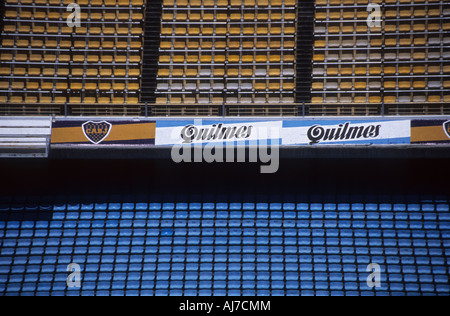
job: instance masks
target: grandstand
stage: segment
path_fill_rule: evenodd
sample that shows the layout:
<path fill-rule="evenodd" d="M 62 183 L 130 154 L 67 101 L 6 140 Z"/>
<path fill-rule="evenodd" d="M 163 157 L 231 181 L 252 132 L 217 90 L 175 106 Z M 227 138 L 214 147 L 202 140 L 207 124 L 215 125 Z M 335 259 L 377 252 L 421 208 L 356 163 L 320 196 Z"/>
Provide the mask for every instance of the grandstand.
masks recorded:
<path fill-rule="evenodd" d="M 175 0 L 154 1 L 130 0 L 77 0 L 81 13 L 81 27 L 68 27 L 67 19 L 71 13 L 65 9 L 72 0 L 7 0 L 2 8 L 1 37 L 0 98 L 2 115 L 129 115 L 227 115 L 231 116 L 310 115 L 435 115 L 448 114 L 449 90 L 449 56 L 450 7 L 444 0 L 375 0 L 369 3 L 380 5 L 380 26 L 370 27 L 367 22 L 369 0 L 310 0 L 306 1 L 284 0 Z"/>
<path fill-rule="evenodd" d="M 0 296 L 123 295 L 175 296 L 450 296 L 450 251 L 450 3 L 446 0 L 0 0 L 0 174 Z M 262 163 L 219 163 L 175 163 L 173 148 L 207 148 L 211 145 L 224 144 L 249 150 L 270 145 L 271 160 L 280 167 L 272 174 L 262 174 Z M 368 281 L 374 264 L 380 267 L 380 284 L 372 287 Z M 69 285 L 74 265 L 80 268 L 80 285 Z"/>

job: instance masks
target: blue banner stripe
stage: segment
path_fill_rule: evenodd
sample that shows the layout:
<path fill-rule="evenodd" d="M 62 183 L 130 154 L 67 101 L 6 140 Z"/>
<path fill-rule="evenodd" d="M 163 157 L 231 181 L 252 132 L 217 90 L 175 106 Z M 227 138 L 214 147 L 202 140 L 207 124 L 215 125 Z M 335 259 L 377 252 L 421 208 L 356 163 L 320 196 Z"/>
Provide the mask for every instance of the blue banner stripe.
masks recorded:
<path fill-rule="evenodd" d="M 350 145 L 354 144 L 359 145 L 372 145 L 383 144 L 387 145 L 392 144 L 411 144 L 410 137 L 405 137 L 403 138 L 397 138 L 381 139 L 361 140 L 357 141 L 335 142 L 321 142 L 317 144 L 313 145 L 315 146 L 334 145 Z M 294 144 L 284 145 L 287 146 L 296 146 L 311 145 L 308 143 L 300 143 L 298 144 Z"/>
<path fill-rule="evenodd" d="M 396 122 L 405 121 L 407 120 L 388 120 L 384 121 L 370 120 L 341 120 L 331 121 L 325 120 L 307 121 L 303 121 L 300 120 L 296 121 L 283 121 L 283 128 L 306 127 L 314 126 L 315 125 L 328 126 L 332 125 L 333 126 L 341 124 L 344 124 L 348 122 L 351 124 L 366 124 L 370 123 L 375 124 L 391 122 Z"/>

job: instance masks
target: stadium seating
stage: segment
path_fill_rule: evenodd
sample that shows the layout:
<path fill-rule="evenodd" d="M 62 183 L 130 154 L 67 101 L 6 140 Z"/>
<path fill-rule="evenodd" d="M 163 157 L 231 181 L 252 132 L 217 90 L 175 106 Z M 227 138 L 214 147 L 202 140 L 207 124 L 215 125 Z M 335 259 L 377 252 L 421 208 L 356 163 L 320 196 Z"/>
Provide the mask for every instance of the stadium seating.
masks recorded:
<path fill-rule="evenodd" d="M 96 109 L 95 104 L 118 104 L 123 101 L 124 108 L 141 100 L 141 86 L 146 76 L 156 76 L 156 82 L 148 85 L 158 105 L 207 104 L 267 104 L 280 103 L 295 107 L 294 102 L 297 98 L 298 79 L 309 88 L 310 75 L 302 73 L 303 65 L 297 64 L 298 20 L 298 3 L 294 0 L 213 0 L 161 0 L 162 6 L 159 52 L 152 53 L 155 65 L 144 67 L 144 23 L 145 9 L 143 0 L 75 0 L 81 7 L 81 27 L 69 27 L 65 21 L 71 14 L 64 9 L 72 0 L 6 0 L 0 38 L 0 99 L 5 103 L 29 103 L 21 109 L 27 109 L 33 103 L 86 104 Z M 333 110 L 338 103 L 354 104 L 357 109 L 345 114 L 381 115 L 381 101 L 406 103 L 445 103 L 450 93 L 448 84 L 450 53 L 445 49 L 450 43 L 450 11 L 443 0 L 419 0 L 414 2 L 401 0 L 377 0 L 370 3 L 383 5 L 381 27 L 368 27 L 368 0 L 316 0 L 315 12 L 311 114 L 318 115 L 330 114 L 339 115 L 344 113 L 324 110 L 329 102 Z M 447 105 L 443 104 L 439 114 L 449 114 Z M 21 90 L 16 82 L 32 82 Z M 142 114 L 139 109 L 121 114 Z M 407 79 L 414 75 L 419 75 L 418 79 Z M 391 114 L 402 114 L 389 109 Z"/>
<path fill-rule="evenodd" d="M 194 103 L 213 104 L 222 102 L 243 103 L 267 103 L 275 95 L 283 94 L 282 102 L 292 103 L 294 98 L 294 89 L 293 85 L 295 64 L 295 42 L 291 37 L 296 34 L 296 1 L 289 0 L 253 1 L 231 1 L 229 11 L 227 1 L 217 1 L 217 6 L 214 6 L 214 1 L 163 1 L 162 38 L 159 52 L 167 58 L 159 61 L 157 99 L 158 104 Z M 255 3 L 259 8 L 255 11 Z M 185 47 L 189 48 L 186 55 Z M 199 28 L 199 23 L 204 25 Z"/>
<path fill-rule="evenodd" d="M 384 4 L 385 10 L 381 20 L 381 27 L 367 27 L 366 22 L 368 15 L 367 9 L 368 1 L 364 0 L 349 1 L 353 6 L 345 6 L 349 4 L 338 0 L 316 0 L 315 49 L 313 79 L 313 103 L 334 102 L 339 101 L 334 96 L 338 95 L 357 103 L 366 100 L 362 103 L 369 103 L 381 98 L 390 103 L 441 102 L 443 96 L 450 93 L 441 87 L 446 77 L 441 66 L 448 62 L 448 56 L 440 48 L 442 44 L 446 25 L 443 17 L 449 15 L 449 11 L 442 5 L 442 1 L 414 1 L 414 6 L 408 1 L 396 0 L 372 1 L 372 3 Z M 366 85 L 350 88 L 346 84 L 348 80 L 367 81 Z M 411 75 L 411 66 L 414 73 L 423 75 L 419 79 L 406 83 Z M 364 93 L 355 94 L 355 90 L 365 90 Z M 384 90 L 379 89 L 384 80 Z"/>
<path fill-rule="evenodd" d="M 143 30 L 143 0 L 113 0 L 78 0 L 81 10 L 81 27 L 69 27 L 65 22 L 71 13 L 66 11 L 66 6 L 75 1 L 59 0 L 37 0 L 21 1 L 19 7 L 16 0 L 6 1 L 4 25 L 2 34 L 1 57 L 2 69 L 11 68 L 11 72 L 4 71 L 0 76 L 0 81 L 7 82 L 14 80 L 38 80 L 40 84 L 27 85 L 26 90 L 18 92 L 12 87 L 0 91 L 2 96 L 11 103 L 15 103 L 27 100 L 34 103 L 111 103 L 116 96 L 125 104 L 129 101 L 140 97 L 135 85 L 140 85 L 140 77 Z M 105 90 L 105 83 L 110 83 L 112 78 L 116 84 Z M 17 73 L 15 69 L 26 69 Z M 113 71 L 114 77 L 107 75 Z"/>
<path fill-rule="evenodd" d="M 450 219 L 448 200 L 408 199 L 402 201 L 373 203 L 358 198 L 341 203 L 285 197 L 281 200 L 246 197 L 242 199 L 224 200 L 206 196 L 204 200 L 184 201 L 158 198 L 138 202 L 113 198 L 99 197 L 91 200 L 81 197 L 24 198 L 0 199 L 0 295 L 136 295 L 239 296 L 295 295 L 450 295 L 448 264 L 450 258 Z M 367 268 L 370 263 L 379 263 L 381 270 L 381 287 L 372 289 L 365 283 L 369 275 Z M 81 267 L 81 288 L 68 288 L 66 282 L 68 275 L 67 268 L 73 262 Z"/>

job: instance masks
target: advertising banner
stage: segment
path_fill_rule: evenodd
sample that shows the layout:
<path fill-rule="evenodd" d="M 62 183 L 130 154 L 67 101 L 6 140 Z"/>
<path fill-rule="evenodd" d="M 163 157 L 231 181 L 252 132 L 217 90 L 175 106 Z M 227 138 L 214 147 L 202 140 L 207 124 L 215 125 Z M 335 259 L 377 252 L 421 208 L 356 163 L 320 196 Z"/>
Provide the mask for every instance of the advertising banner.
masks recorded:
<path fill-rule="evenodd" d="M 271 119 L 263 120 L 220 118 L 214 119 L 131 119 L 127 120 L 107 119 L 94 119 L 76 120 L 58 119 L 52 123 L 51 145 L 142 145 L 161 146 L 209 144 L 260 145 L 260 143 L 275 144 L 283 146 L 359 145 L 392 145 L 427 144 L 450 144 L 450 120 L 446 119 L 399 120 L 371 119 L 339 119 L 333 120 Z"/>
<path fill-rule="evenodd" d="M 172 121 L 158 121 L 156 128 L 156 145 L 159 146 L 198 144 L 223 143 L 236 143 L 242 145 L 246 145 L 251 142 L 256 143 L 259 141 L 278 141 L 280 144 L 280 134 L 283 122 L 281 120 L 277 121 L 235 121 L 227 119 L 225 120 L 194 120 Z"/>
<path fill-rule="evenodd" d="M 411 143 L 424 144 L 428 143 L 433 144 L 450 143 L 450 120 L 413 120 L 411 123 Z"/>
<path fill-rule="evenodd" d="M 52 123 L 52 129 L 51 144 L 66 145 L 154 145 L 155 141 L 155 121 L 145 120 L 102 120 L 94 119 L 92 120 L 58 120 Z"/>
<path fill-rule="evenodd" d="M 282 145 L 341 145 L 358 144 L 362 145 L 379 144 L 410 144 L 410 120 L 396 121 L 330 121 L 325 120 L 321 121 L 307 121 L 293 120 L 293 121 L 283 121 L 282 140 Z"/>
<path fill-rule="evenodd" d="M 399 121 L 337 121 L 288 120 L 253 122 L 222 120 L 209 121 L 203 120 L 167 121 L 158 122 L 156 128 L 156 145 L 195 144 L 203 144 L 208 143 L 274 140 L 278 140 L 280 145 L 301 145 L 305 146 L 314 145 L 331 145 L 354 144 L 368 145 L 373 144 L 410 144 L 411 130 L 411 121 L 407 120 Z"/>

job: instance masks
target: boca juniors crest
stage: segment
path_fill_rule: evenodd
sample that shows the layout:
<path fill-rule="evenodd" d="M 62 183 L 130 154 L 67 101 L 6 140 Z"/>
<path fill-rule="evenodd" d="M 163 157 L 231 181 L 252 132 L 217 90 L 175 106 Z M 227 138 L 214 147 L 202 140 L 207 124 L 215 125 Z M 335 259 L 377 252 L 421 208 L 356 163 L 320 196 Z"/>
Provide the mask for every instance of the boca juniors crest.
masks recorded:
<path fill-rule="evenodd" d="M 90 121 L 83 124 L 82 125 L 83 132 L 87 139 L 94 144 L 98 144 L 102 142 L 102 141 L 106 139 L 111 131 L 112 126 L 113 125 L 105 121 L 99 122 L 97 122 Z"/>
<path fill-rule="evenodd" d="M 448 121 L 444 123 L 443 126 L 444 130 L 446 135 L 450 138 L 450 121 Z"/>

